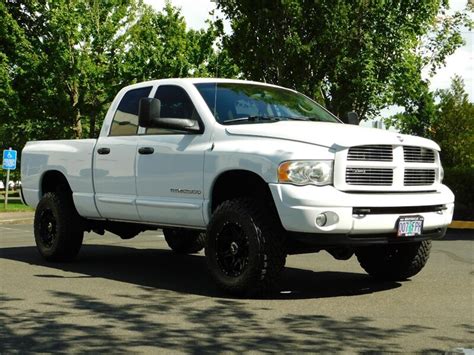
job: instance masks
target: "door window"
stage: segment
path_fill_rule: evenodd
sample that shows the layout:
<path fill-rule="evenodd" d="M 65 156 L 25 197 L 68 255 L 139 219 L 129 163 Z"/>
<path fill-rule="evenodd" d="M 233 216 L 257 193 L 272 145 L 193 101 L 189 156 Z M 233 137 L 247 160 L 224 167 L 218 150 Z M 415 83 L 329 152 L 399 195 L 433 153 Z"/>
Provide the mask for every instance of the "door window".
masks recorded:
<path fill-rule="evenodd" d="M 184 89 L 178 86 L 172 85 L 162 85 L 158 87 L 155 97 L 160 100 L 161 104 L 160 116 L 164 118 L 171 118 L 188 119 L 196 121 L 200 121 L 199 116 L 190 98 Z M 160 128 L 148 128 L 145 134 L 183 134 L 183 131 L 178 131 L 170 129 Z"/>
<path fill-rule="evenodd" d="M 129 90 L 123 97 L 114 116 L 110 133 L 110 136 L 123 136 L 136 135 L 138 130 L 138 117 L 139 99 L 148 97 L 152 88 L 152 86 Z"/>

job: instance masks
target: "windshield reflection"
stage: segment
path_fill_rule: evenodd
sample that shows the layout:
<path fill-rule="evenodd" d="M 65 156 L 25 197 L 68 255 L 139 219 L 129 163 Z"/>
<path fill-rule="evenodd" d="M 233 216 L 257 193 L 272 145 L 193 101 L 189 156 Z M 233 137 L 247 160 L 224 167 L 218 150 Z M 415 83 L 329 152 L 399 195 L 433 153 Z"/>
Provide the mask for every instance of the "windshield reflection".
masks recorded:
<path fill-rule="evenodd" d="M 265 123 L 269 123 L 284 120 L 306 120 L 339 123 L 340 121 L 319 105 L 302 94 L 281 88 L 255 84 L 241 83 L 200 83 L 195 85 L 218 122 L 222 124 Z"/>

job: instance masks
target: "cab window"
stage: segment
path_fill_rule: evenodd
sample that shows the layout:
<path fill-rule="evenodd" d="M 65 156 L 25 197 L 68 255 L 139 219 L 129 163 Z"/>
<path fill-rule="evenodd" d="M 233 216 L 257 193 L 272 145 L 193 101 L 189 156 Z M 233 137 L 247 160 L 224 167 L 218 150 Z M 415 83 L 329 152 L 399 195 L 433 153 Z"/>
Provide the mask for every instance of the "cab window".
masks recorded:
<path fill-rule="evenodd" d="M 160 100 L 161 106 L 160 116 L 164 118 L 171 118 L 190 119 L 196 121 L 200 120 L 199 116 L 190 98 L 184 89 L 178 86 L 172 85 L 162 85 L 158 87 L 155 97 Z M 176 131 L 171 129 L 159 128 L 148 128 L 145 134 L 183 134 L 183 131 Z"/>
<path fill-rule="evenodd" d="M 129 90 L 123 97 L 115 113 L 110 132 L 110 136 L 123 136 L 136 135 L 138 130 L 138 116 L 139 100 L 142 98 L 148 97 L 151 91 L 152 86 Z"/>

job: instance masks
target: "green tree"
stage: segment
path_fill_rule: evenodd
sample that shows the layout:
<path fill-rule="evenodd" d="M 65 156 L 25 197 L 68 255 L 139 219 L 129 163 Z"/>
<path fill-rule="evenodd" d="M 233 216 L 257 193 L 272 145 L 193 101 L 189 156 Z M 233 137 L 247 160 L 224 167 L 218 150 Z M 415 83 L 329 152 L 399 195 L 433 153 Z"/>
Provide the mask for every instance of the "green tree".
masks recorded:
<path fill-rule="evenodd" d="M 94 137 L 112 99 L 121 87 L 140 81 L 161 78 L 191 76 L 208 76 L 215 71 L 207 71 L 217 54 L 214 44 L 220 32 L 218 26 L 210 23 L 207 29 L 198 31 L 188 30 L 180 11 L 167 3 L 163 11 L 156 11 L 139 0 L 62 0 L 50 1 L 24 0 L 2 3 L 0 9 L 3 18 L 7 19 L 0 26 L 2 38 L 0 50 L 0 78 L 5 78 L 0 85 L 0 110 L 9 110 L 9 115 L 4 115 L 0 138 L 10 145 L 14 142 L 20 148 L 27 140 Z M 6 130 L 22 133 L 15 136 L 6 136 Z"/>
<path fill-rule="evenodd" d="M 421 81 L 418 88 L 419 92 L 418 96 L 413 95 L 404 99 L 404 111 L 386 119 L 384 123 L 388 126 L 394 126 L 403 133 L 425 137 L 432 138 L 432 126 L 436 120 L 438 114 L 435 102 L 435 96 L 429 89 L 427 81 Z"/>
<path fill-rule="evenodd" d="M 468 167 L 474 167 L 474 103 L 470 102 L 467 92 L 465 91 L 463 79 L 459 76 L 454 76 L 449 89 L 444 89 L 431 93 L 426 86 L 423 94 L 419 99 L 414 101 L 406 108 L 405 112 L 397 114 L 387 120 L 388 124 L 394 126 L 403 133 L 422 136 L 435 140 L 442 148 L 442 158 L 443 164 L 449 167 L 461 166 Z"/>
<path fill-rule="evenodd" d="M 447 166 L 461 166 L 474 168 L 474 103 L 470 102 L 464 87 L 464 83 L 461 77 L 455 75 L 449 89 L 439 90 L 437 93 L 439 100 L 437 116 L 431 127 L 431 137 L 441 145 L 442 153 L 441 152 L 443 163 Z"/>
<path fill-rule="evenodd" d="M 25 134 L 24 125 L 24 106 L 21 100 L 26 83 L 33 81 L 30 71 L 34 71 L 39 65 L 39 58 L 35 55 L 24 31 L 9 12 L 5 3 L 1 1 L 0 6 L 0 39 L 0 144 L 2 148 L 12 147 L 17 150 L 22 148 L 21 144 L 17 144 Z"/>
<path fill-rule="evenodd" d="M 267 0 L 219 0 L 219 6 L 230 20 L 233 31 L 223 42 L 245 77 L 291 87 L 317 99 L 333 112 L 340 116 L 351 110 L 356 111 L 361 118 L 373 117 L 384 107 L 394 103 L 404 106 L 423 97 L 425 90 L 421 75 L 422 68 L 427 67 L 434 73 L 447 57 L 463 43 L 459 31 L 462 26 L 472 24 L 465 12 L 447 16 L 445 12 L 448 7 L 447 0 L 398 1 L 382 0 L 369 1 L 365 0 L 320 0 L 316 1 L 290 0 L 271 1 Z"/>

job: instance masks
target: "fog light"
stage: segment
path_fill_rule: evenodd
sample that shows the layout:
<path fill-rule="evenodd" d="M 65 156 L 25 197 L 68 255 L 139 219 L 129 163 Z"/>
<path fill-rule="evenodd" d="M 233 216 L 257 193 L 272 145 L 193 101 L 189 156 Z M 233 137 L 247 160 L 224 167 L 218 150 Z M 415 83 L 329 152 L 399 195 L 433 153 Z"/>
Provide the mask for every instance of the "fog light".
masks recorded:
<path fill-rule="evenodd" d="M 327 215 L 324 213 L 320 214 L 316 217 L 316 222 L 317 226 L 322 227 L 326 225 L 327 221 Z"/>

